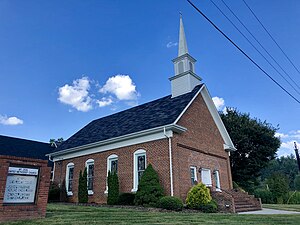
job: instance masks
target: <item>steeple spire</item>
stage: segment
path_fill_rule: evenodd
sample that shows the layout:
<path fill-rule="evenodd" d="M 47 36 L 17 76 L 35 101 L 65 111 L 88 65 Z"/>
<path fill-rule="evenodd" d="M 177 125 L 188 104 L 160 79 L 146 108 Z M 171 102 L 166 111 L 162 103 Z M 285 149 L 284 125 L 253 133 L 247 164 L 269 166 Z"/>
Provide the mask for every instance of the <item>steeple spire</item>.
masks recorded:
<path fill-rule="evenodd" d="M 182 15 L 180 12 L 180 21 L 179 38 L 179 44 L 178 53 L 178 57 L 187 53 L 188 53 L 188 49 L 187 45 L 186 40 L 184 29 L 184 27 L 182 19 Z"/>
<path fill-rule="evenodd" d="M 172 97 L 176 97 L 181 95 L 187 93 L 191 92 L 201 81 L 201 79 L 195 72 L 195 70 L 194 65 L 196 61 L 188 52 L 183 23 L 182 20 L 182 16 L 180 12 L 180 18 L 179 37 L 179 41 L 178 56 L 174 59 L 172 60 L 174 64 L 175 74 L 175 75 L 168 79 L 171 81 L 172 95 Z"/>

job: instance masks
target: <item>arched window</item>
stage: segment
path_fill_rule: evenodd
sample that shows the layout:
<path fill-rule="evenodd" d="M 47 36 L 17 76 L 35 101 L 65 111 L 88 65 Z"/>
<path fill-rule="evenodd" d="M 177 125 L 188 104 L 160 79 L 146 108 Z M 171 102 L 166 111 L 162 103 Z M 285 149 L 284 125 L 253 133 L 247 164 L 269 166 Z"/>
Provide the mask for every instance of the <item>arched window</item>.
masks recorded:
<path fill-rule="evenodd" d="M 92 159 L 90 159 L 86 161 L 85 165 L 87 169 L 87 184 L 88 194 L 91 195 L 94 193 L 93 190 L 94 184 L 93 186 L 94 182 L 94 160 Z"/>
<path fill-rule="evenodd" d="M 146 151 L 142 149 L 140 149 L 134 152 L 134 164 L 133 168 L 134 170 L 133 172 L 134 176 L 133 183 L 133 187 L 132 192 L 136 192 L 137 191 L 139 182 L 146 168 L 147 163 L 146 162 Z"/>
<path fill-rule="evenodd" d="M 65 177 L 66 184 L 66 188 L 67 194 L 68 196 L 72 196 L 73 194 L 73 187 L 74 171 L 74 163 L 68 163 L 66 167 L 66 179 Z"/>
<path fill-rule="evenodd" d="M 110 155 L 107 159 L 107 175 L 108 177 L 108 173 L 109 171 L 114 173 L 118 173 L 118 156 L 115 154 Z M 109 192 L 108 191 L 108 188 L 107 183 L 106 181 L 106 188 L 105 193 Z"/>
<path fill-rule="evenodd" d="M 192 62 L 189 62 L 190 69 L 193 73 L 194 71 L 194 70 Z"/>
<path fill-rule="evenodd" d="M 180 74 L 184 72 L 184 66 L 182 61 L 178 63 L 178 74 Z"/>

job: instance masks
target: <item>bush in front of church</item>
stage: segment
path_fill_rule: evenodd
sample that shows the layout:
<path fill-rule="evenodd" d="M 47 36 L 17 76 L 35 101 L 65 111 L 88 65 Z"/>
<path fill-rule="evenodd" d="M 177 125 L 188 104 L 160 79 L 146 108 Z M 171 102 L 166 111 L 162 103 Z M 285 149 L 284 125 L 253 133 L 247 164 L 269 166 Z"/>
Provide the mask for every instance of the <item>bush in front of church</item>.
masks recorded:
<path fill-rule="evenodd" d="M 87 169 L 86 167 L 82 175 L 82 171 L 80 170 L 79 180 L 78 187 L 78 202 L 81 203 L 86 203 L 88 202 L 88 198 L 87 181 Z"/>
<path fill-rule="evenodd" d="M 108 187 L 108 191 L 107 204 L 110 205 L 114 205 L 118 204 L 119 196 L 119 184 L 118 177 L 117 173 L 113 172 L 112 174 L 109 170 L 107 179 Z"/>
<path fill-rule="evenodd" d="M 159 178 L 157 173 L 153 168 L 151 164 L 149 164 L 143 174 L 139 182 L 138 189 L 136 193 L 135 199 L 134 201 L 135 205 L 152 206 L 157 206 L 157 204 L 161 197 L 163 197 L 163 189 L 160 184 L 159 182 Z"/>
<path fill-rule="evenodd" d="M 158 203 L 158 207 L 161 208 L 169 210 L 181 211 L 183 208 L 183 203 L 181 199 L 177 197 L 173 196 L 165 196 L 160 199 Z"/>
<path fill-rule="evenodd" d="M 211 202 L 212 198 L 210 194 L 210 191 L 203 183 L 199 182 L 198 184 L 192 187 L 188 193 L 186 200 L 186 204 L 188 208 L 195 209 L 200 209 L 202 206 L 207 204 Z"/>

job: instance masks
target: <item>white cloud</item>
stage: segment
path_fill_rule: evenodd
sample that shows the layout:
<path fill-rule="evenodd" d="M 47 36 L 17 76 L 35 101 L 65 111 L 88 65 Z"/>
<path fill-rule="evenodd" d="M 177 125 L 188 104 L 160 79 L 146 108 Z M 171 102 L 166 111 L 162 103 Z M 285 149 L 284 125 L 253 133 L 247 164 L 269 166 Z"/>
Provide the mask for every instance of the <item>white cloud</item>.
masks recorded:
<path fill-rule="evenodd" d="M 169 48 L 173 47 L 178 45 L 178 42 L 171 42 L 171 41 L 167 43 L 166 47 Z"/>
<path fill-rule="evenodd" d="M 9 117 L 0 115 L 0 124 L 7 125 L 19 125 L 23 124 L 23 120 L 22 120 L 18 118 L 13 116 L 14 117 Z"/>
<path fill-rule="evenodd" d="M 276 132 L 275 135 L 275 137 L 278 137 L 282 139 L 287 138 L 290 136 L 287 134 Z"/>
<path fill-rule="evenodd" d="M 103 97 L 101 100 L 98 100 L 96 101 L 99 106 L 100 107 L 104 107 L 112 104 L 113 102 L 114 101 L 110 98 Z"/>
<path fill-rule="evenodd" d="M 278 131 L 275 135 L 275 136 L 280 138 L 281 142 L 282 142 L 277 154 L 278 157 L 285 156 L 292 154 L 295 154 L 294 149 L 294 142 L 296 142 L 299 150 L 300 144 L 300 130 L 293 130 L 286 133 L 280 133 Z"/>
<path fill-rule="evenodd" d="M 119 99 L 117 100 L 136 100 L 138 95 L 137 90 L 136 92 L 136 87 L 129 75 L 117 75 L 112 77 L 111 77 L 107 80 L 105 85 L 99 90 L 99 92 L 104 94 L 108 93 L 113 94 Z"/>
<path fill-rule="evenodd" d="M 218 111 L 224 110 L 226 107 L 223 106 L 225 106 L 225 102 L 224 99 L 216 96 L 217 97 L 213 97 L 212 99 Z"/>
<path fill-rule="evenodd" d="M 62 87 L 59 88 L 59 95 L 58 100 L 63 103 L 69 105 L 70 105 L 79 111 L 86 112 L 92 109 L 92 100 L 90 96 L 89 97 L 90 82 L 87 76 L 73 81 L 73 85 L 69 85 L 67 84 Z"/>

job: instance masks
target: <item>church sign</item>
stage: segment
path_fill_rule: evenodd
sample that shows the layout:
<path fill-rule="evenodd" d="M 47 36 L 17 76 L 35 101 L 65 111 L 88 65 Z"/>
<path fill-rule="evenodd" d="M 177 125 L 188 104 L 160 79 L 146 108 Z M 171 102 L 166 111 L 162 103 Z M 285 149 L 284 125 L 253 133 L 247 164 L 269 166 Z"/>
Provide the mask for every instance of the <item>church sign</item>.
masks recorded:
<path fill-rule="evenodd" d="M 39 169 L 35 168 L 17 167 L 9 167 L 8 170 L 8 174 L 6 182 L 5 192 L 4 196 L 3 203 L 11 204 L 34 203 L 35 201 L 36 192 Z"/>

